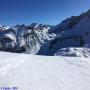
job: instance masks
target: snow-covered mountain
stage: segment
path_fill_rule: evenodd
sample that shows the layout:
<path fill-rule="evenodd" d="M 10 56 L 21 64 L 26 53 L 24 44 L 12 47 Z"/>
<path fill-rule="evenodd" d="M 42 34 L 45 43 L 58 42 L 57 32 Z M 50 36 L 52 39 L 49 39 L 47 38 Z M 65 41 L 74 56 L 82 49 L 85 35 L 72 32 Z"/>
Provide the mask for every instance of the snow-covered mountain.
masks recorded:
<path fill-rule="evenodd" d="M 90 45 L 90 39 L 89 41 L 90 35 L 90 10 L 87 11 L 87 12 L 80 14 L 82 15 L 77 16 L 73 16 L 61 22 L 60 24 L 52 26 L 50 25 L 46 25 L 35 23 L 30 24 L 32 25 L 25 26 L 24 24 L 22 25 L 17 25 L 9 28 L 5 26 L 0 26 L 0 50 L 3 51 L 13 52 L 20 53 L 36 54 L 41 55 L 58 55 L 55 53 L 63 51 L 61 50 L 60 49 L 72 47 L 77 48 L 82 48 L 86 45 Z M 88 46 L 87 48 L 89 48 Z"/>
<path fill-rule="evenodd" d="M 82 47 L 87 44 L 90 45 L 89 42 L 90 44 L 90 38 L 89 40 L 90 36 L 90 10 L 86 11 L 88 12 L 82 14 L 79 16 L 74 16 L 65 20 L 60 24 L 56 26 L 56 31 L 58 32 L 56 32 L 58 35 L 58 37 L 51 41 L 50 50 L 50 55 L 52 55 L 57 52 L 58 52 L 58 50 L 62 48 L 74 47 L 78 48 L 76 47 Z"/>
<path fill-rule="evenodd" d="M 0 50 L 5 51 L 16 52 L 20 53 L 19 52 L 31 53 L 32 54 L 37 54 L 40 49 L 41 45 L 45 44 L 46 43 L 50 40 L 54 38 L 55 36 L 56 35 L 51 35 L 50 33 L 50 36 L 48 32 L 50 28 L 49 25 L 45 25 L 33 23 L 34 24 L 28 25 L 30 26 L 21 25 L 17 25 L 8 29 L 2 30 L 0 30 Z"/>

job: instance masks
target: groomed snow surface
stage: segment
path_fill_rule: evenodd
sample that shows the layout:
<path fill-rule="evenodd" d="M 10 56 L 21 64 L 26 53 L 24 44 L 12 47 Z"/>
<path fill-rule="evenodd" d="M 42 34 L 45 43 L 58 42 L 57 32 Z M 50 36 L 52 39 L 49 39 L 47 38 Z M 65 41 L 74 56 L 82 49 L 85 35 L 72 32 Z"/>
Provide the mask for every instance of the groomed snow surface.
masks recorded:
<path fill-rule="evenodd" d="M 75 57 L 51 56 L 41 56 L 33 55 L 19 54 L 15 54 L 3 52 L 0 52 L 0 87 L 18 87 L 18 90 L 90 90 L 90 58 L 80 57 Z"/>

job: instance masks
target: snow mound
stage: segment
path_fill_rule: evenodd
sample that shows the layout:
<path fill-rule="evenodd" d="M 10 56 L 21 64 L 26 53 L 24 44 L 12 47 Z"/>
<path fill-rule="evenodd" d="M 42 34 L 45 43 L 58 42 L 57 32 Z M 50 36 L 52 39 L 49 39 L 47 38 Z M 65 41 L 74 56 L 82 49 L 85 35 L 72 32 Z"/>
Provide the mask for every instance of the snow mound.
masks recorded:
<path fill-rule="evenodd" d="M 80 48 L 71 47 L 67 48 L 63 48 L 59 50 L 55 53 L 55 56 L 61 55 L 62 56 L 66 56 L 79 57 L 90 57 L 90 48 Z"/>
<path fill-rule="evenodd" d="M 8 87 L 12 88 L 13 87 L 17 87 L 18 89 L 19 90 L 90 90 L 90 58 L 73 57 L 69 57 L 53 56 L 46 56 L 48 57 L 42 56 L 31 55 L 19 54 L 15 54 L 0 52 L 0 87 Z"/>

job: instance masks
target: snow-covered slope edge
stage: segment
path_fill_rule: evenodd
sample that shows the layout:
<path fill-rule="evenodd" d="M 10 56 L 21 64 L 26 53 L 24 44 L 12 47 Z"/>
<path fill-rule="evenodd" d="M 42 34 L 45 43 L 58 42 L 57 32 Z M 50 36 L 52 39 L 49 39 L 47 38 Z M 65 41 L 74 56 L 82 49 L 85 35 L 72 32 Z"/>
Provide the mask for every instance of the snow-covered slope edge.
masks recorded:
<path fill-rule="evenodd" d="M 16 54 L 0 52 L 0 87 L 18 87 L 18 90 L 90 90 L 90 58 L 69 57 L 53 56 L 46 56 L 48 57 L 42 56 L 20 54 Z"/>

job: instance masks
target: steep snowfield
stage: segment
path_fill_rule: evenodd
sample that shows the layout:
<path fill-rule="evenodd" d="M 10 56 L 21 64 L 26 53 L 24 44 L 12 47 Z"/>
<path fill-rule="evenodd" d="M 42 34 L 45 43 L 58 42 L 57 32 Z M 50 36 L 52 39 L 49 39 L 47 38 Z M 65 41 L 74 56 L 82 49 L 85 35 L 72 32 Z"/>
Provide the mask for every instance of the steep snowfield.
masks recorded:
<path fill-rule="evenodd" d="M 4 52 L 0 52 L 0 87 L 6 87 L 4 86 L 11 87 L 18 87 L 18 90 L 90 90 L 90 58 L 73 57 L 69 57 L 55 56 L 41 56 L 33 55 L 17 54 L 13 54 Z"/>

